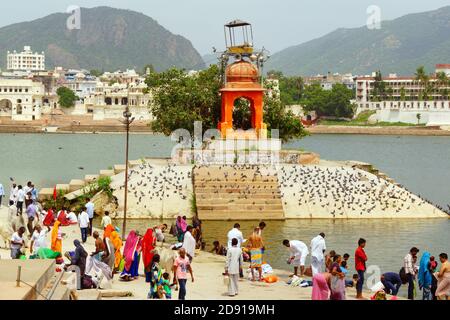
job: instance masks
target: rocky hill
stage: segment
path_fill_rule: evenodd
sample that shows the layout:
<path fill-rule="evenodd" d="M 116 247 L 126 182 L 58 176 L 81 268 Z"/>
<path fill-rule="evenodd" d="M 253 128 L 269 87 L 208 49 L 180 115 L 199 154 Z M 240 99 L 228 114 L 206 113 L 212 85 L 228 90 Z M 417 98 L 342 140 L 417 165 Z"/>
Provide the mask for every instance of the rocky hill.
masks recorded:
<path fill-rule="evenodd" d="M 90 9 L 81 8 L 81 29 L 69 30 L 65 25 L 70 15 L 65 13 L 55 13 L 43 18 L 28 22 L 23 22 L 0 28 L 0 68 L 6 68 L 6 52 L 16 50 L 21 52 L 25 45 L 31 45 L 33 51 L 46 51 L 46 67 L 63 66 L 69 68 L 80 68 L 113 71 L 118 69 L 135 68 L 140 71 L 148 64 L 152 64 L 158 70 L 163 70 L 173 66 L 189 69 L 199 69 L 204 67 L 204 63 L 201 57 L 189 40 L 181 36 L 173 34 L 146 15 L 132 11 L 116 9 L 105 7 L 98 7 Z"/>

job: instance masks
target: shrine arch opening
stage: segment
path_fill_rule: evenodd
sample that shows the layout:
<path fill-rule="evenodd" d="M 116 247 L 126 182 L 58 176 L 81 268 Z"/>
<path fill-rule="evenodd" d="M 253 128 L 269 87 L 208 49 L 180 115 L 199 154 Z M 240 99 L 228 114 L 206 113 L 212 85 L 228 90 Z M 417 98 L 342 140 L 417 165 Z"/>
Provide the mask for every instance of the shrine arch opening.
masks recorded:
<path fill-rule="evenodd" d="M 254 110 L 254 103 L 252 99 L 247 97 L 240 97 L 235 99 L 233 105 L 233 130 L 249 130 L 253 128 Z"/>

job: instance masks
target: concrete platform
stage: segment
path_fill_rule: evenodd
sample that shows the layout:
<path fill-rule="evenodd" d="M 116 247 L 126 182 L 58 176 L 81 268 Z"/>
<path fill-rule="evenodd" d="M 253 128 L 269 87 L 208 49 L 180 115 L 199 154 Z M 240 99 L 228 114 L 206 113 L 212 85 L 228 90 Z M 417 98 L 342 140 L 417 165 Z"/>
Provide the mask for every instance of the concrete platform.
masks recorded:
<path fill-rule="evenodd" d="M 115 171 L 113 170 L 101 170 L 100 173 L 100 177 L 111 177 L 115 175 Z"/>
<path fill-rule="evenodd" d="M 91 183 L 97 180 L 99 180 L 97 179 L 101 176 L 99 175 L 86 175 L 85 178 L 85 182 L 87 183 Z"/>
<path fill-rule="evenodd" d="M 72 192 L 83 188 L 86 184 L 87 183 L 83 180 L 78 179 L 74 179 L 70 181 L 69 186 L 69 192 Z"/>
<path fill-rule="evenodd" d="M 121 165 L 123 164 L 119 165 L 114 165 L 114 170 L 115 174 L 118 174 L 125 171 L 126 169 L 126 168 L 125 164 Z"/>
<path fill-rule="evenodd" d="M 54 191 L 54 189 L 52 188 L 44 188 L 39 191 L 39 198 L 42 200 L 47 200 L 52 199 Z"/>
<path fill-rule="evenodd" d="M 128 162 L 130 167 L 137 166 L 142 164 L 142 160 L 131 160 Z"/>
<path fill-rule="evenodd" d="M 56 265 L 54 260 L 0 260 L 0 300 L 34 300 L 38 299 L 39 293 L 44 290 L 55 272 Z M 16 285 L 17 272 L 18 266 L 22 266 L 21 275 L 21 280 L 28 284 L 21 283 L 19 288 Z"/>
<path fill-rule="evenodd" d="M 70 185 L 68 184 L 57 184 L 56 187 L 58 193 L 60 191 L 69 192 L 70 188 Z"/>

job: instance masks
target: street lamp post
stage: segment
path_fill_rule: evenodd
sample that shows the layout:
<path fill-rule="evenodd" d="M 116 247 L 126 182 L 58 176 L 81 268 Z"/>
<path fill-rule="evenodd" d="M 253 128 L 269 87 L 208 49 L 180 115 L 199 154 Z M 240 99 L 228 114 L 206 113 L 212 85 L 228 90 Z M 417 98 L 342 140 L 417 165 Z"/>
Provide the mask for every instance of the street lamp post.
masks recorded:
<path fill-rule="evenodd" d="M 126 158 L 125 167 L 126 165 L 125 172 L 125 183 L 124 188 L 125 186 L 124 197 L 124 216 L 122 230 L 122 239 L 125 239 L 126 226 L 127 220 L 127 213 L 128 191 L 128 179 L 129 157 L 129 136 L 130 126 L 135 119 L 133 117 L 132 119 L 132 114 L 129 109 L 129 92 L 128 94 L 127 101 L 127 105 L 126 109 L 123 114 L 124 120 L 121 122 L 125 125 L 126 129 Z"/>

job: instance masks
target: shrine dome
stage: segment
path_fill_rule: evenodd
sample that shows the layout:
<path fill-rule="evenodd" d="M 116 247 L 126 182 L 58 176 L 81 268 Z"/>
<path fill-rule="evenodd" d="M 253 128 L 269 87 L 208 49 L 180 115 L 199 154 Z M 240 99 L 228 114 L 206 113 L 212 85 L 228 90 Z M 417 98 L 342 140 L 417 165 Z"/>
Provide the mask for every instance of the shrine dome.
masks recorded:
<path fill-rule="evenodd" d="M 242 60 L 240 60 L 228 66 L 226 70 L 226 74 L 227 82 L 258 82 L 259 76 L 259 72 L 256 66 L 249 62 Z"/>

